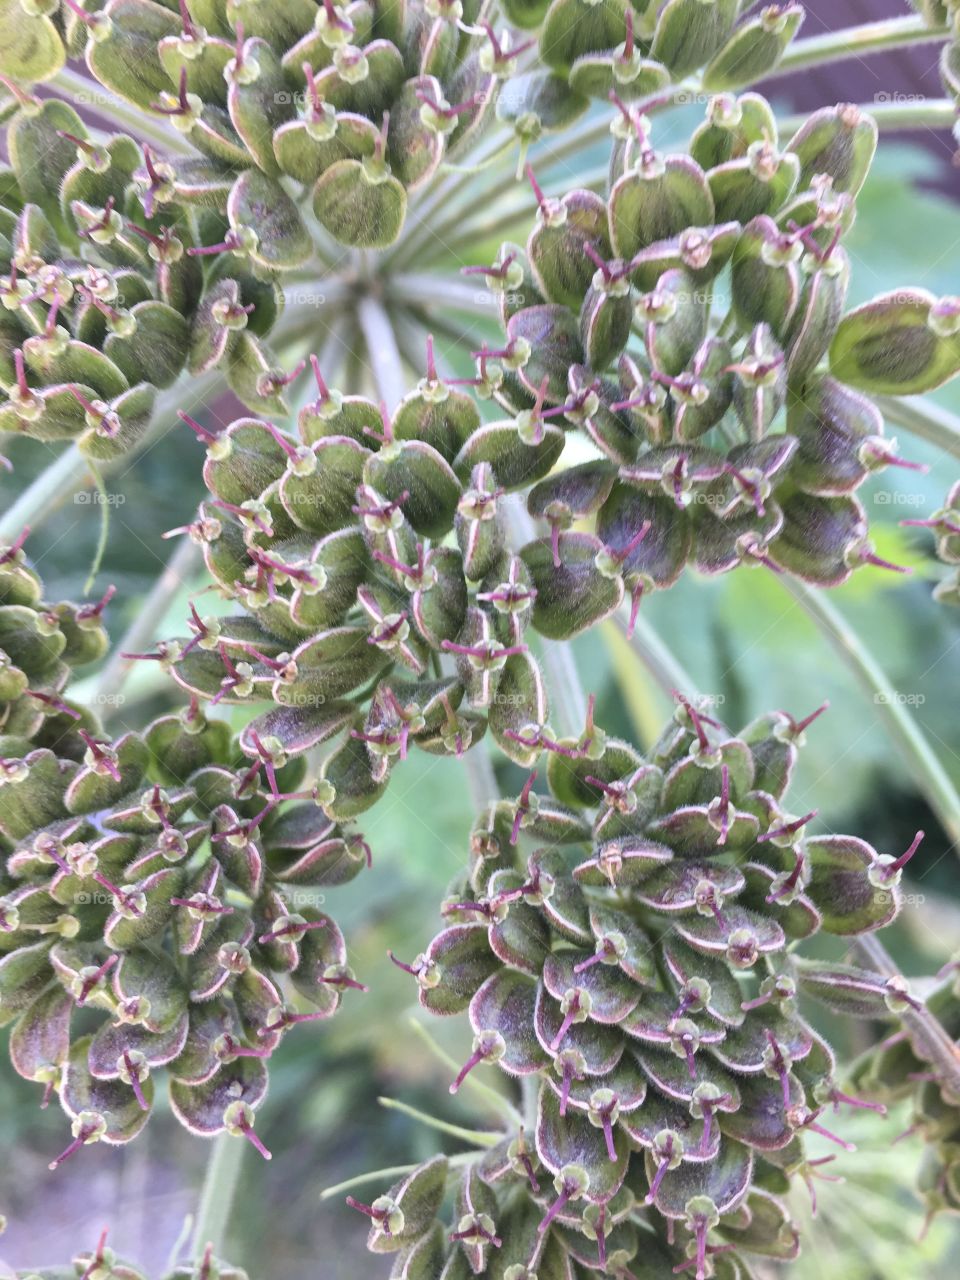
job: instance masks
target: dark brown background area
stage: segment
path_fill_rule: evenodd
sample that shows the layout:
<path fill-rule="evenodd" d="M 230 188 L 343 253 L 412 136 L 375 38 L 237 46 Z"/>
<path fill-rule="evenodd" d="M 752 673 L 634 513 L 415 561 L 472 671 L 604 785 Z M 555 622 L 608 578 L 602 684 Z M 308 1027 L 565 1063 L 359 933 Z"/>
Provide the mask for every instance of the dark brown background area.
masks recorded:
<path fill-rule="evenodd" d="M 880 93 L 892 97 L 901 94 L 943 98 L 944 92 L 939 73 L 940 43 L 923 43 L 891 52 L 851 58 L 798 72 L 757 87 L 768 96 L 786 98 L 797 111 L 809 111 L 839 101 L 848 101 L 870 106 Z M 908 0 L 805 0 L 806 17 L 798 38 L 803 39 L 886 18 L 907 16 L 913 12 Z M 960 170 L 943 167 L 953 149 L 951 137 L 945 132 L 914 130 L 897 135 L 904 141 L 921 145 L 935 156 L 941 171 L 931 186 L 960 198 Z"/>

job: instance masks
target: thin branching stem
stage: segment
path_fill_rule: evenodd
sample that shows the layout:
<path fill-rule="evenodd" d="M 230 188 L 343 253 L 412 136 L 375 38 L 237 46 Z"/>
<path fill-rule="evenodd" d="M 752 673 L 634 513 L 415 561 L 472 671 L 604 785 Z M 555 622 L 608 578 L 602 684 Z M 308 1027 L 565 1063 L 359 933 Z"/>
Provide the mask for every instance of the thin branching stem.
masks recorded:
<path fill-rule="evenodd" d="M 911 775 L 955 847 L 960 847 L 960 795 L 909 708 L 862 640 L 830 601 L 821 593 L 799 580 L 785 578 L 784 584 L 797 603 L 813 621 L 824 637 L 848 666 L 865 692 L 872 700 L 878 716 L 890 738 L 898 746 Z"/>
<path fill-rule="evenodd" d="M 462 1086 L 463 1090 L 470 1089 L 477 1097 L 485 1100 L 488 1106 L 493 1106 L 509 1125 L 519 1127 L 523 1122 L 523 1118 L 509 1099 L 485 1083 L 472 1071 L 465 1079 Z M 459 1071 L 461 1065 L 442 1048 L 423 1024 L 415 1018 L 411 1017 L 408 1024 L 413 1032 L 421 1039 L 435 1057 L 455 1074 Z"/>
<path fill-rule="evenodd" d="M 487 291 L 482 284 L 472 284 L 452 279 L 440 273 L 416 272 L 392 275 L 386 283 L 386 297 L 392 302 L 432 308 L 438 305 L 450 310 L 460 311 L 489 319 L 496 319 L 495 295 Z"/>
<path fill-rule="evenodd" d="M 419 1164 L 405 1164 L 407 1165 L 392 1166 L 364 1172 L 325 1189 L 320 1194 L 319 1199 L 324 1202 L 336 1195 L 373 1182 L 399 1179 L 419 1168 Z M 459 1167 L 477 1158 L 475 1152 L 465 1152 L 448 1157 L 448 1163 L 453 1167 Z"/>
<path fill-rule="evenodd" d="M 503 1132 L 477 1130 L 457 1125 L 426 1113 L 398 1099 L 382 1096 L 377 1099 L 380 1106 L 406 1115 L 422 1124 L 481 1148 L 489 1148 L 497 1145 L 503 1138 Z"/>
<path fill-rule="evenodd" d="M 831 31 L 794 41 L 776 67 L 767 75 L 766 79 L 782 76 L 800 70 L 892 49 L 900 49 L 914 44 L 942 42 L 950 36 L 946 27 L 930 27 L 919 15 L 885 19 L 835 31 Z"/>
<path fill-rule="evenodd" d="M 109 720 L 110 712 L 118 707 L 117 696 L 122 690 L 135 665 L 134 661 L 123 657 L 123 653 L 137 653 L 149 648 L 155 643 L 157 628 L 170 608 L 171 602 L 202 561 L 199 547 L 188 537 L 184 537 L 168 560 L 128 629 L 103 670 L 97 685 L 96 702 L 101 708 L 101 719 Z"/>
<path fill-rule="evenodd" d="M 27 524 L 34 529 L 63 504 L 74 492 L 85 485 L 92 472 L 90 462 L 74 443 L 63 450 L 57 459 L 39 475 L 0 519 L 0 542 L 16 537 Z M 189 381 L 189 396 L 187 386 L 179 382 L 158 397 L 150 427 L 136 444 L 121 457 L 101 466 L 106 477 L 122 464 L 125 474 L 136 457 L 149 448 L 171 427 L 177 409 L 194 410 L 210 402 L 210 390 L 222 384 L 222 376 L 212 373 Z"/>
<path fill-rule="evenodd" d="M 899 427 L 935 446 L 960 461 L 960 418 L 948 410 L 924 397 L 897 397 L 875 396 L 875 401 L 885 417 Z"/>
<path fill-rule="evenodd" d="M 919 1055 L 934 1067 L 941 1086 L 960 1101 L 960 1047 L 953 1042 L 937 1018 L 924 1004 L 908 1005 L 899 1016 Z M 899 968 L 882 943 L 875 935 L 863 935 L 854 942 L 854 949 L 865 963 L 885 978 L 902 978 Z"/>
<path fill-rule="evenodd" d="M 920 129 L 950 131 L 956 119 L 956 106 L 952 100 L 945 98 L 925 98 L 918 101 L 907 101 L 871 102 L 859 104 L 859 110 L 871 116 L 876 122 L 881 133 L 886 133 Z M 778 129 L 782 137 L 791 137 L 809 118 L 805 112 L 778 119 Z"/>
<path fill-rule="evenodd" d="M 508 181 L 483 193 L 482 199 L 450 211 L 445 220 L 431 227 L 428 236 L 416 246 L 415 253 L 398 254 L 394 266 L 399 267 L 408 266 L 412 257 L 419 264 L 451 257 L 467 260 L 478 237 L 490 242 L 519 223 L 528 223 L 536 213 L 538 205 L 530 190 L 519 189 L 512 174 Z M 597 188 L 602 186 L 608 175 L 607 167 L 596 167 L 579 173 L 576 180 L 577 187 Z M 550 186 L 549 178 L 541 167 L 535 171 Z M 562 186 L 569 185 L 569 175 L 564 175 Z M 507 204 L 504 197 L 515 197 Z"/>
<path fill-rule="evenodd" d="M 632 633 L 627 639 L 630 645 L 661 689 L 669 696 L 675 690 L 680 690 L 688 696 L 694 696 L 697 691 L 696 683 L 640 610 L 636 618 Z M 629 606 L 624 606 L 614 619 L 625 635 L 629 627 Z"/>
<path fill-rule="evenodd" d="M 422 254 L 432 244 L 442 243 L 445 235 L 461 221 L 466 211 L 478 203 L 486 215 L 497 199 L 513 191 L 518 183 L 512 170 L 495 183 L 485 182 L 478 191 L 471 186 L 476 174 L 461 172 L 441 182 L 412 211 L 412 227 L 387 259 L 392 270 L 408 264 L 413 260 L 422 261 Z M 570 177 L 568 162 L 571 157 L 603 141 L 609 134 L 611 115 L 607 108 L 601 115 L 563 140 L 538 146 L 528 158 L 537 173 L 545 173 L 562 164 Z M 433 223 L 434 215 L 442 209 L 445 219 L 439 224 Z M 581 169 L 575 171 L 577 185 L 581 186 Z"/>

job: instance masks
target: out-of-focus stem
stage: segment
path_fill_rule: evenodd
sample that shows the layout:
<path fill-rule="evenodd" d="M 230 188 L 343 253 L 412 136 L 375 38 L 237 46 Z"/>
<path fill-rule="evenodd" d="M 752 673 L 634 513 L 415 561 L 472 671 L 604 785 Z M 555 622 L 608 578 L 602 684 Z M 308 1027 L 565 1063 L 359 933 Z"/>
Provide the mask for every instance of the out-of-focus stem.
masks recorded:
<path fill-rule="evenodd" d="M 929 27 L 920 16 L 906 16 L 875 21 L 794 41 L 777 66 L 766 78 L 778 77 L 799 70 L 882 51 L 914 44 L 943 41 L 950 36 L 946 27 Z"/>
<path fill-rule="evenodd" d="M 156 640 L 156 630 L 168 610 L 171 600 L 201 560 L 199 547 L 185 535 L 156 580 L 134 621 L 125 634 L 102 672 L 97 685 L 98 703 L 100 695 L 116 695 L 123 687 L 134 666 L 133 661 L 122 657 L 122 653 L 136 653 L 153 645 Z M 116 707 L 116 703 L 106 703 L 101 718 L 107 721 L 110 709 Z"/>
<path fill-rule="evenodd" d="M 222 1255 L 231 1208 L 239 1180 L 246 1145 L 225 1132 L 214 1138 L 208 1161 L 195 1225 L 192 1249 L 194 1257 L 199 1260 L 208 1244 L 212 1244 L 214 1253 Z"/>
<path fill-rule="evenodd" d="M 472 284 L 450 279 L 446 275 L 425 273 L 400 273 L 387 281 L 387 297 L 397 302 L 430 307 L 437 305 L 487 318 L 496 318 L 494 295 L 486 292 L 482 284 Z"/>
<path fill-rule="evenodd" d="M 68 446 L 26 489 L 0 519 L 0 542 L 10 542 L 27 526 L 34 529 L 85 483 L 90 471 L 89 463 L 76 444 Z M 130 451 L 101 468 L 105 477 L 123 466 L 126 471 L 137 456 L 152 447 L 171 425 L 171 420 L 179 408 L 195 414 L 226 386 L 221 373 L 212 371 L 200 377 L 178 382 L 158 396 L 151 424 L 146 433 Z M 272 336 L 278 347 L 285 341 L 294 340 L 312 327 L 318 310 L 336 303 L 342 294 L 334 287 L 340 282 L 325 283 L 324 303 L 287 311 Z"/>
<path fill-rule="evenodd" d="M 361 299 L 357 307 L 357 316 L 363 336 L 369 367 L 380 397 L 386 403 L 388 410 L 393 410 L 405 394 L 406 385 L 401 358 L 390 317 L 380 301 L 368 294 Z"/>
<path fill-rule="evenodd" d="M 168 153 L 194 158 L 199 154 L 184 136 L 169 128 L 162 119 L 151 116 L 141 108 L 132 106 L 107 90 L 97 81 L 70 67 L 64 67 L 50 83 L 49 87 L 73 99 L 76 104 L 87 109 L 108 122 L 112 129 L 122 126 L 135 138 L 152 142 Z"/>
<path fill-rule="evenodd" d="M 960 1047 L 955 1045 L 935 1015 L 923 1004 L 917 1007 L 907 1006 L 899 1016 L 919 1055 L 932 1065 L 937 1072 L 941 1086 L 946 1088 L 955 1098 L 960 1099 Z M 902 976 L 895 962 L 879 939 L 873 934 L 857 938 L 852 946 L 868 966 L 886 978 Z"/>
<path fill-rule="evenodd" d="M 445 174 L 441 169 L 441 175 L 411 210 L 411 226 L 391 256 L 391 262 L 399 265 L 419 256 L 418 250 L 435 237 L 434 216 L 439 209 L 451 214 L 456 209 L 458 219 L 463 213 L 461 199 L 477 175 L 466 171 Z M 551 147 L 546 143 L 534 151 L 531 161 L 539 171 L 566 159 L 572 154 L 603 140 L 609 132 L 610 114 L 606 113 L 582 128 L 573 131 L 573 135 Z M 482 192 L 482 203 L 486 208 L 499 196 L 512 189 L 516 181 L 512 171 L 509 176 L 492 185 L 485 186 Z M 477 163 L 482 163 L 491 150 L 502 145 L 497 134 L 493 147 L 480 151 Z"/>
<path fill-rule="evenodd" d="M 482 1081 L 474 1071 L 464 1079 L 463 1090 L 470 1089 L 477 1097 L 485 1099 L 488 1105 L 492 1105 L 510 1124 L 518 1126 L 523 1123 L 523 1118 L 508 1098 Z M 456 1073 L 461 1065 L 441 1047 L 423 1024 L 412 1016 L 409 1020 L 410 1028 L 442 1063 Z"/>
<path fill-rule="evenodd" d="M 475 240 L 495 238 L 518 223 L 532 220 L 538 208 L 536 198 L 511 175 L 509 181 L 482 194 L 481 198 L 470 206 L 450 211 L 445 221 L 431 227 L 429 237 L 416 247 L 416 261 L 425 262 L 455 255 L 466 258 Z M 565 190 L 574 180 L 576 187 L 595 189 L 603 186 L 609 172 L 605 165 L 578 172 L 575 179 L 565 173 L 562 185 Z M 396 266 L 407 265 L 412 255 L 398 252 Z M 543 166 L 537 166 L 536 174 L 550 185 Z M 505 206 L 501 198 L 513 193 L 515 199 Z"/>
<path fill-rule="evenodd" d="M 960 459 L 960 417 L 923 397 L 898 397 L 873 396 L 875 402 L 887 419 L 918 437 L 937 447 L 954 458 Z"/>
<path fill-rule="evenodd" d="M 871 697 L 888 734 L 900 749 L 904 760 L 915 782 L 935 813 L 954 846 L 960 848 L 960 796 L 916 720 L 873 656 L 853 629 L 823 594 L 798 580 L 784 577 L 784 585 L 855 675 L 865 692 Z"/>
<path fill-rule="evenodd" d="M 956 120 L 956 107 L 952 100 L 944 98 L 937 99 L 932 98 L 919 101 L 899 102 L 876 102 L 859 104 L 859 110 L 873 117 L 882 133 L 919 129 L 949 131 Z M 779 119 L 778 124 L 781 137 L 790 137 L 809 117 L 802 113 Z"/>
<path fill-rule="evenodd" d="M 658 684 L 669 697 L 677 689 L 690 697 L 696 696 L 697 690 L 695 682 L 640 610 L 637 616 L 629 643 Z M 616 616 L 616 623 L 626 634 L 629 622 L 629 608 L 625 606 Z"/>
<path fill-rule="evenodd" d="M 75 444 L 67 447 L 54 462 L 38 476 L 0 520 L 0 542 L 15 537 L 27 524 L 33 529 L 61 505 L 68 497 L 85 483 L 85 479 L 91 472 L 90 462 Z M 134 448 L 111 463 L 101 465 L 105 477 L 122 465 L 128 467 L 136 457 L 154 443 L 178 407 L 190 409 L 204 402 L 210 388 L 219 382 L 218 374 L 210 373 L 185 385 L 177 383 L 158 397 L 150 427 Z M 185 402 L 188 384 L 190 398 Z"/>
<path fill-rule="evenodd" d="M 9 543 L 27 526 L 34 528 L 56 509 L 80 484 L 87 469 L 87 461 L 75 446 L 70 446 L 57 457 L 31 484 L 6 511 L 0 520 L 0 543 Z"/>

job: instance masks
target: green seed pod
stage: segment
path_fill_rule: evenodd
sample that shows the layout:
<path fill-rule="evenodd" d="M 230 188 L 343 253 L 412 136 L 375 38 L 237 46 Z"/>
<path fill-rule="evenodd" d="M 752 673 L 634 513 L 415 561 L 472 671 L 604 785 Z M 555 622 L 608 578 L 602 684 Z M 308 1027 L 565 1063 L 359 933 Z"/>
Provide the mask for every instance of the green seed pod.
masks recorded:
<path fill-rule="evenodd" d="M 669 67 L 674 78 L 680 78 L 711 60 L 728 38 L 733 27 L 739 6 L 736 0 L 669 0 L 659 17 L 652 47 L 652 55 Z"/>
<path fill-rule="evenodd" d="M 770 72 L 778 63 L 803 22 L 805 10 L 798 4 L 766 5 L 761 13 L 741 25 L 706 67 L 703 77 L 704 87 L 711 91 L 724 91 L 748 84 Z"/>
<path fill-rule="evenodd" d="M 816 175 L 826 175 L 831 179 L 836 190 L 856 195 L 864 183 L 876 149 L 878 133 L 876 123 L 851 103 L 825 109 L 815 112 L 801 127 L 788 144 L 788 150 L 797 155 L 801 163 L 800 186 L 808 186 Z"/>
<path fill-rule="evenodd" d="M 938 299 L 923 290 L 910 290 L 881 296 L 847 314 L 840 324 L 830 348 L 830 367 L 833 374 L 858 389 L 896 395 L 916 394 L 934 389 L 956 375 L 960 368 L 960 306 L 955 298 Z"/>

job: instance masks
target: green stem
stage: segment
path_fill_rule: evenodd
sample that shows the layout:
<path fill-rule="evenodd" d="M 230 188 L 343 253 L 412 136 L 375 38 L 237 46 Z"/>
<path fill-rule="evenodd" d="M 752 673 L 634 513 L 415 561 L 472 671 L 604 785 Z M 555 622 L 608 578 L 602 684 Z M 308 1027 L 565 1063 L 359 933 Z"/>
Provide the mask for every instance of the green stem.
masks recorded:
<path fill-rule="evenodd" d="M 940 130 L 950 130 L 956 120 L 957 108 L 952 100 L 928 98 L 920 101 L 863 103 L 859 105 L 859 110 L 873 118 L 882 133 L 917 129 Z M 805 113 L 800 113 L 777 121 L 781 137 L 790 137 L 810 117 Z"/>
<path fill-rule="evenodd" d="M 213 1244 L 214 1254 L 221 1254 L 225 1243 L 227 1225 L 240 1174 L 246 1144 L 223 1132 L 214 1139 L 206 1170 L 195 1226 L 192 1250 L 195 1258 L 199 1259 L 208 1244 Z"/>
<path fill-rule="evenodd" d="M 75 446 L 69 446 L 25 489 L 0 519 L 0 543 L 9 543 L 26 527 L 35 528 L 60 506 L 73 491 L 79 487 L 88 468 L 88 461 Z"/>
<path fill-rule="evenodd" d="M 671 698 L 674 691 L 678 690 L 690 697 L 697 696 L 697 684 L 640 611 L 637 616 L 629 643 L 662 690 Z M 625 606 L 617 615 L 616 621 L 626 635 L 629 619 L 629 609 Z"/>
<path fill-rule="evenodd" d="M 91 569 L 85 582 L 83 590 L 85 595 L 89 593 L 99 573 L 108 542 L 110 522 L 110 505 L 102 473 L 95 463 L 89 462 L 88 467 L 93 479 L 95 488 L 100 501 L 101 510 L 100 515 L 100 530 Z"/>
<path fill-rule="evenodd" d="M 422 253 L 432 244 L 439 244 L 444 238 L 443 232 L 458 225 L 465 213 L 477 200 L 486 212 L 499 197 L 510 192 L 518 184 L 515 175 L 511 172 L 496 183 L 483 185 L 480 190 L 470 190 L 474 174 L 460 173 L 453 175 L 454 180 L 440 181 L 414 209 L 415 223 L 388 259 L 392 268 L 407 264 L 413 260 L 422 261 Z M 547 143 L 537 146 L 532 164 L 538 175 L 608 137 L 611 117 L 608 111 L 589 124 L 552 146 Z M 443 223 L 436 225 L 434 215 L 442 208 L 445 216 Z"/>
<path fill-rule="evenodd" d="M 794 41 L 776 67 L 765 78 L 777 77 L 802 69 L 910 45 L 942 41 L 948 38 L 950 33 L 945 27 L 929 27 L 920 16 L 908 16 L 875 21 Z"/>
<path fill-rule="evenodd" d="M 108 121 L 112 131 L 119 125 L 125 127 L 135 139 L 153 141 L 167 152 L 186 157 L 195 157 L 200 154 L 185 138 L 168 127 L 162 119 L 153 117 L 141 109 L 131 105 L 107 90 L 97 81 L 70 67 L 65 67 L 49 83 L 49 87 L 73 98 L 75 104 Z"/>
<path fill-rule="evenodd" d="M 386 403 L 388 410 L 393 410 L 404 396 L 406 385 L 402 361 L 389 315 L 380 301 L 368 294 L 361 299 L 357 308 L 357 316 L 363 336 L 369 367 L 380 397 Z"/>
<path fill-rule="evenodd" d="M 932 444 L 956 459 L 960 459 L 960 417 L 923 397 L 897 397 L 875 396 L 874 400 L 886 418 L 912 434 Z"/>
<path fill-rule="evenodd" d="M 475 1073 L 469 1073 L 464 1081 L 461 1088 L 472 1090 L 478 1097 L 482 1097 L 491 1105 L 512 1125 L 523 1125 L 522 1117 L 510 1101 L 504 1096 L 478 1078 Z M 455 1073 L 459 1071 L 461 1065 L 442 1048 L 427 1029 L 415 1018 L 411 1017 L 408 1024 L 413 1032 L 420 1038 L 438 1060 Z"/>
<path fill-rule="evenodd" d="M 495 775 L 492 758 L 485 743 L 467 750 L 463 755 L 462 760 L 473 809 L 478 814 L 483 813 L 501 797 Z"/>
<path fill-rule="evenodd" d="M 442 182 L 425 197 L 417 212 L 417 223 L 409 236 L 405 237 L 390 258 L 391 266 L 406 265 L 414 256 L 420 262 L 426 246 L 444 240 L 444 230 L 458 229 L 466 211 L 460 198 L 466 193 L 472 174 L 455 174 L 457 181 Z M 563 139 L 544 138 L 532 147 L 529 159 L 538 177 L 561 163 L 569 171 L 568 161 L 583 151 L 608 139 L 612 115 L 606 109 L 585 125 L 573 129 Z M 486 213 L 498 198 L 510 192 L 518 184 L 515 174 L 507 174 L 495 186 L 484 185 L 479 194 L 479 204 Z M 698 87 L 691 78 L 673 87 L 670 98 L 650 108 L 647 114 L 665 110 L 688 97 Z M 582 176 L 582 166 L 578 166 L 577 187 L 601 185 L 608 175 L 606 166 Z M 436 226 L 433 216 L 441 207 L 447 216 L 442 224 Z"/>
<path fill-rule="evenodd" d="M 960 845 L 960 796 L 909 709 L 873 656 L 865 647 L 853 629 L 822 593 L 795 579 L 786 579 L 784 585 L 849 667 L 867 694 L 871 697 L 890 738 L 898 745 L 914 780 L 954 845 Z"/>
<path fill-rule="evenodd" d="M 397 1166 L 393 1166 L 370 1171 L 357 1175 L 325 1189 L 320 1193 L 319 1200 L 325 1201 L 340 1193 L 380 1180 L 395 1180 L 409 1174 L 419 1167 L 416 1163 Z M 449 1165 L 456 1167 L 465 1164 L 476 1158 L 473 1152 L 458 1154 L 448 1158 Z"/>
<path fill-rule="evenodd" d="M 156 580 L 134 621 L 125 633 L 102 672 L 97 685 L 97 701 L 107 695 L 116 695 L 121 691 L 134 666 L 134 661 L 121 657 L 122 653 L 139 652 L 155 643 L 157 628 L 169 609 L 172 598 L 201 561 L 200 548 L 185 535 Z M 101 718 L 106 721 L 112 708 L 118 705 L 105 702 Z"/>
<path fill-rule="evenodd" d="M 454 255 L 466 260 L 478 238 L 485 240 L 496 238 L 515 227 L 518 222 L 529 223 L 539 207 L 530 190 L 519 188 L 515 178 L 511 174 L 509 182 L 473 202 L 473 208 L 460 208 L 451 212 L 444 222 L 432 227 L 429 239 L 417 248 L 416 258 L 419 264 Z M 606 165 L 578 173 L 576 186 L 593 189 L 602 188 L 608 177 L 608 169 Z M 493 201 L 515 190 L 515 199 L 508 204 L 502 203 L 493 211 Z M 545 165 L 537 168 L 537 175 L 549 186 L 549 179 L 544 175 Z M 410 255 L 398 256 L 396 266 L 406 265 Z M 490 218 L 491 210 L 495 213 L 493 221 L 483 221 Z M 570 180 L 566 174 L 565 184 Z"/>
<path fill-rule="evenodd" d="M 503 1133 L 492 1131 L 480 1131 L 453 1124 L 423 1112 L 399 1100 L 381 1096 L 376 1100 L 385 1109 L 397 1111 L 429 1127 L 467 1142 L 477 1147 L 488 1148 L 495 1146 L 503 1139 Z"/>
<path fill-rule="evenodd" d="M 386 281 L 387 299 L 400 305 L 418 305 L 429 310 L 437 306 L 495 320 L 497 316 L 495 296 L 479 283 L 473 285 L 455 280 L 438 273 L 421 272 L 417 273 L 400 273 Z"/>
<path fill-rule="evenodd" d="M 62 451 L 55 461 L 39 475 L 0 519 L 0 543 L 18 535 L 26 525 L 35 528 L 62 505 L 75 491 L 85 486 L 92 471 L 90 462 L 75 443 Z M 162 433 L 171 426 L 170 419 L 177 409 L 183 407 L 188 385 L 191 397 L 187 407 L 194 410 L 208 402 L 210 389 L 221 381 L 215 374 L 209 374 L 185 384 L 178 383 L 158 397 L 150 427 L 134 448 L 103 467 L 104 476 L 123 464 L 125 472 L 136 457 L 154 444 Z"/>
<path fill-rule="evenodd" d="M 563 737 L 579 739 L 584 730 L 587 711 L 587 697 L 576 664 L 572 648 L 568 642 L 549 641 L 542 645 L 540 652 L 552 705 L 552 723 L 558 733 Z"/>
<path fill-rule="evenodd" d="M 937 1018 L 926 1006 L 921 1004 L 918 1008 L 907 1007 L 899 1016 L 919 1055 L 936 1068 L 940 1076 L 939 1083 L 956 1099 L 960 1099 L 960 1048 L 954 1043 Z M 879 939 L 873 935 L 866 935 L 856 939 L 853 946 L 867 964 L 886 978 L 902 976 L 895 962 Z"/>

